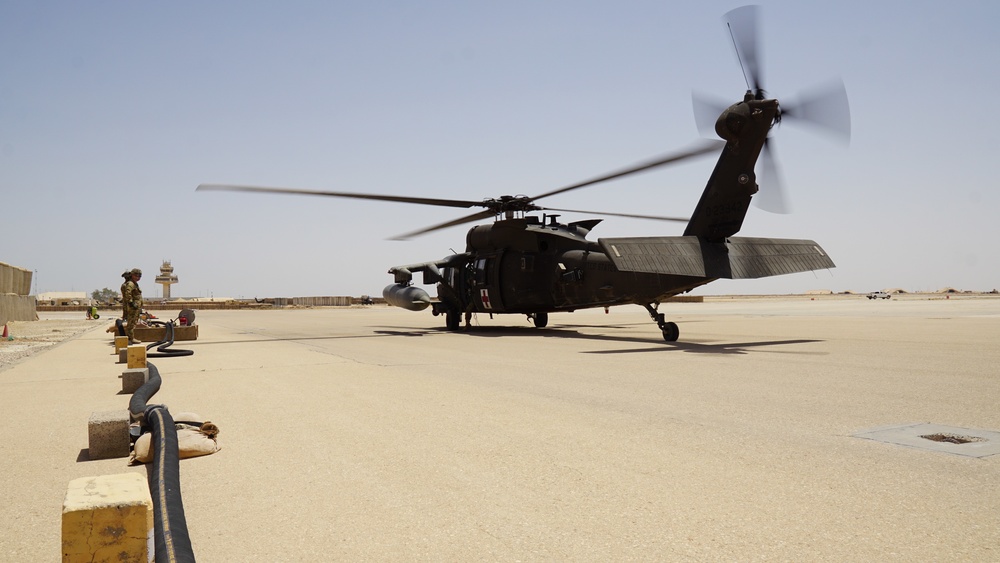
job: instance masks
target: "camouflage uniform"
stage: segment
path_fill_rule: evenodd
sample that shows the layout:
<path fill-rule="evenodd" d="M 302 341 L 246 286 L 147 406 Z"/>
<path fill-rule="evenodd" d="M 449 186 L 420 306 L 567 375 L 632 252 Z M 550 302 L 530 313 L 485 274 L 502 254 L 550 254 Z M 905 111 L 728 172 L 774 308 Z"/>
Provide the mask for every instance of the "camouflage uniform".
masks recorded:
<path fill-rule="evenodd" d="M 126 322 L 125 331 L 130 343 L 134 341 L 133 331 L 138 321 L 142 308 L 142 295 L 141 290 L 136 283 L 129 278 L 121 287 L 123 308 L 123 317 Z M 133 269 L 130 273 L 138 273 L 141 277 L 141 273 Z"/>

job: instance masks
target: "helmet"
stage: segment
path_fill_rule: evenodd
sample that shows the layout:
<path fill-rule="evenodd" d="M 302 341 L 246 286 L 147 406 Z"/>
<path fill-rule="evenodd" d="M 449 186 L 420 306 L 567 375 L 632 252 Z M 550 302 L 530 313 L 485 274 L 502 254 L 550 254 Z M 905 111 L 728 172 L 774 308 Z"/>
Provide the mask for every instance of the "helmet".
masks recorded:
<path fill-rule="evenodd" d="M 141 277 L 142 273 L 141 270 L 137 268 L 133 268 L 129 273 L 131 274 L 129 275 L 140 275 Z"/>

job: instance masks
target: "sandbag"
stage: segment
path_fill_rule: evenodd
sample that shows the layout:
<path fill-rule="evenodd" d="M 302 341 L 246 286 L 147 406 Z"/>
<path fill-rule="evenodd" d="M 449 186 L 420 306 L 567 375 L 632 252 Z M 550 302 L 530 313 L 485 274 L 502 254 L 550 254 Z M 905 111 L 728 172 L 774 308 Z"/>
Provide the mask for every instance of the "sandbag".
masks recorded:
<path fill-rule="evenodd" d="M 183 459 L 212 454 L 222 449 L 217 442 L 219 427 L 210 421 L 194 422 L 202 418 L 192 413 L 179 413 L 175 419 L 178 441 L 178 458 Z M 129 460 L 130 464 L 148 463 L 153 460 L 153 450 L 151 446 L 152 434 L 148 432 L 139 437 L 135 443 Z"/>

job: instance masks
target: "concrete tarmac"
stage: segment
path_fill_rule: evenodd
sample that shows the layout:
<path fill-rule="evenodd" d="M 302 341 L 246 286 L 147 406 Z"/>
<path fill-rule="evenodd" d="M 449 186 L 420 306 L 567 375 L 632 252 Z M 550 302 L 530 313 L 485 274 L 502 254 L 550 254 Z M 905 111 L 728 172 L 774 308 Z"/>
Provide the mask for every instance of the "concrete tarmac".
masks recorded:
<path fill-rule="evenodd" d="M 666 344 L 642 308 L 629 307 L 551 315 L 549 328 L 535 329 L 521 316 L 480 317 L 472 330 L 449 334 L 441 317 L 390 308 L 199 312 L 200 340 L 174 346 L 196 351 L 191 357 L 154 359 L 164 381 L 154 400 L 174 412 L 194 411 L 219 424 L 221 452 L 181 462 L 181 482 L 189 532 L 199 561 L 759 561 L 1000 561 L 1000 455 L 972 457 L 854 437 L 873 428 L 921 423 L 1000 431 L 1000 299 L 815 298 L 723 300 L 661 307 L 681 328 L 681 341 Z M 59 558 L 61 505 L 69 481 L 78 477 L 136 471 L 124 459 L 87 461 L 87 421 L 91 412 L 127 408 L 109 336 L 102 326 L 0 372 L 0 561 L 51 561 Z"/>

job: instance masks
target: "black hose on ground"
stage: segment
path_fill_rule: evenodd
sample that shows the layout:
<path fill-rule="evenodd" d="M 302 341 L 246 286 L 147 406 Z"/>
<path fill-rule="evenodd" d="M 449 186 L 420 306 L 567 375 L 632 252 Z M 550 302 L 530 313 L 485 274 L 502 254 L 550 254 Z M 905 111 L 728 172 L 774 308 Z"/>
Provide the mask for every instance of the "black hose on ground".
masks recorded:
<path fill-rule="evenodd" d="M 173 350 L 167 349 L 174 344 L 174 326 L 173 322 L 152 321 L 150 324 L 165 326 L 165 335 L 163 339 L 157 342 L 152 343 L 146 346 L 147 352 L 147 357 L 170 357 L 189 356 L 195 353 L 191 350 Z M 148 352 L 148 351 L 156 346 L 157 352 Z"/>
<path fill-rule="evenodd" d="M 147 362 L 147 367 L 149 374 L 148 380 L 132 394 L 129 405 L 129 410 L 133 420 L 138 420 L 145 426 L 144 416 L 148 405 L 149 399 L 160 389 L 161 383 L 161 379 L 158 370 L 154 364 Z"/>
<path fill-rule="evenodd" d="M 178 440 L 175 424 L 168 410 L 159 404 L 147 408 L 145 419 L 152 429 L 154 454 L 152 465 L 149 471 L 149 485 L 154 504 L 154 532 L 155 560 L 173 563 L 191 562 L 195 561 L 185 518 L 181 493 L 179 471 Z"/>
<path fill-rule="evenodd" d="M 152 434 L 153 461 L 147 470 L 148 480 L 154 511 L 154 536 L 155 562 L 186 563 L 195 561 L 186 522 L 181 495 L 179 472 L 179 452 L 176 426 L 167 408 L 162 405 L 147 405 L 148 401 L 160 388 L 161 378 L 155 365 L 147 362 L 150 379 L 132 395 L 129 406 L 132 418 L 149 427 Z"/>

